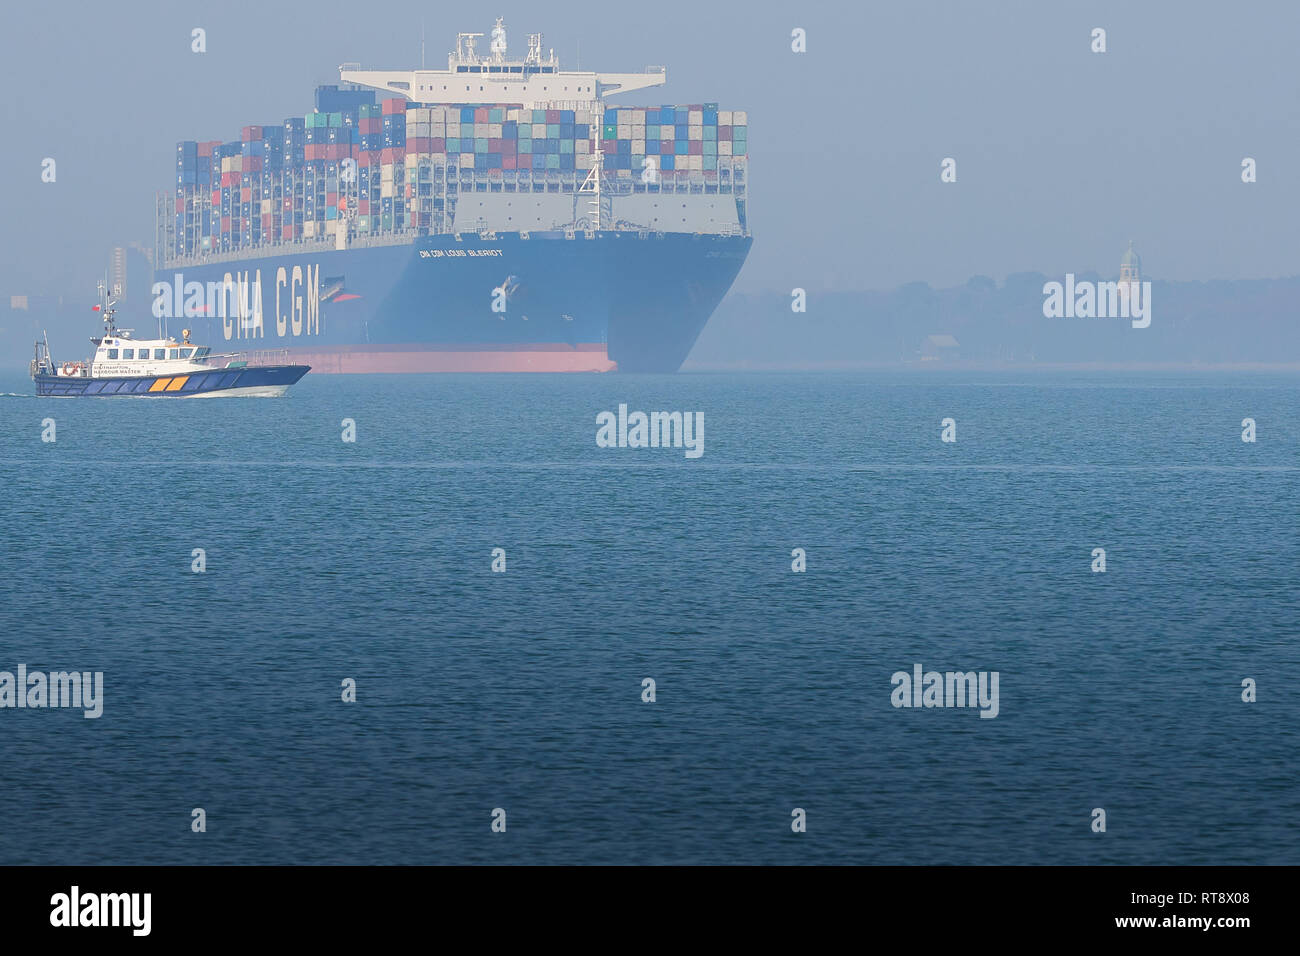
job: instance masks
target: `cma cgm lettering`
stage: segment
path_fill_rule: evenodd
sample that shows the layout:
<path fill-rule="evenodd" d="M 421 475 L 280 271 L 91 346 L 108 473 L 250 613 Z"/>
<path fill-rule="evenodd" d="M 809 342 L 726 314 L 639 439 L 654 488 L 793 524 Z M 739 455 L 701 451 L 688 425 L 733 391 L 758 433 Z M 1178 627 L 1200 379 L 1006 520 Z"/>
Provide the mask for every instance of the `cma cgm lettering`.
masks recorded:
<path fill-rule="evenodd" d="M 220 281 L 185 281 L 183 273 L 176 273 L 171 284 L 159 282 L 154 285 L 154 316 L 160 318 L 182 317 L 187 319 L 220 318 L 224 340 L 264 338 L 266 326 L 261 269 L 236 273 L 226 272 Z M 320 331 L 320 265 L 295 265 L 276 269 L 274 314 L 276 334 L 279 338 L 318 335 Z"/>
<path fill-rule="evenodd" d="M 314 109 L 276 123 L 244 126 L 238 141 L 178 142 L 176 189 L 156 197 L 156 279 L 183 269 L 186 279 L 224 284 L 226 269 L 250 276 L 248 309 L 223 323 L 215 310 L 202 313 L 210 340 L 256 338 L 282 345 L 316 372 L 676 371 L 735 278 L 749 252 L 747 113 L 710 103 L 635 106 L 607 101 L 665 84 L 665 70 L 609 74 L 563 68 L 555 58 L 508 53 L 503 21 L 493 31 L 493 69 L 509 75 L 494 102 L 458 103 L 459 74 L 483 70 L 478 53 L 458 47 L 445 70 L 380 71 L 340 68 L 340 86 L 319 87 Z M 256 277 L 267 282 L 265 308 L 281 268 L 286 271 L 274 317 L 261 315 Z M 295 266 L 304 267 L 301 294 L 292 285 Z M 659 157 L 649 176 L 646 155 Z"/>

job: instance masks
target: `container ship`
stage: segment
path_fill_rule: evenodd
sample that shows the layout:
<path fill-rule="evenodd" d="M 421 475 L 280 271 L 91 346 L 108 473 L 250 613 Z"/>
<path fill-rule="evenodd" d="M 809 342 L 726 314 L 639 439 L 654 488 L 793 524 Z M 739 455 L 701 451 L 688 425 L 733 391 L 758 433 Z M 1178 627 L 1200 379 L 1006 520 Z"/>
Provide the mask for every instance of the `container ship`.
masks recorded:
<path fill-rule="evenodd" d="M 524 58 L 508 57 L 505 24 L 498 18 L 485 55 L 476 48 L 483 34 L 460 33 L 446 70 L 370 71 L 352 63 L 339 66 L 340 84 L 316 89 L 314 111 L 276 123 L 244 126 L 239 142 L 185 140 L 177 144 L 175 192 L 158 194 L 153 308 L 160 319 L 175 317 L 221 348 L 288 348 L 292 361 L 319 373 L 581 371 L 676 372 L 744 262 L 752 242 L 747 219 L 748 115 L 709 103 L 644 107 L 606 106 L 606 99 L 664 84 L 664 68 L 615 74 L 562 70 L 553 51 L 543 55 L 541 34 L 531 34 Z"/>

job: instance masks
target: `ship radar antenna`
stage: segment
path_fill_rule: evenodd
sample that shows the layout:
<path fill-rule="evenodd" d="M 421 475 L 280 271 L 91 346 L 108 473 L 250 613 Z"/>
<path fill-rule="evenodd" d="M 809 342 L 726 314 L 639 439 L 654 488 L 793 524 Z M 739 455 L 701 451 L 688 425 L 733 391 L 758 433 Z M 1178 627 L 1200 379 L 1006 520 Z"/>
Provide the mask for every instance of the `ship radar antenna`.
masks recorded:
<path fill-rule="evenodd" d="M 497 17 L 496 22 L 491 32 L 490 51 L 497 62 L 503 61 L 507 48 L 507 37 L 503 17 Z"/>

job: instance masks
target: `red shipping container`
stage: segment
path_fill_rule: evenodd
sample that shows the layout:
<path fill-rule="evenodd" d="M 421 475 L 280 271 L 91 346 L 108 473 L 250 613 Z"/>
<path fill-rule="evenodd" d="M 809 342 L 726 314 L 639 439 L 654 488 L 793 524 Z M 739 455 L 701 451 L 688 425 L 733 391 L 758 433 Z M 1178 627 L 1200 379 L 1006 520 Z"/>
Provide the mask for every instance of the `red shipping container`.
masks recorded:
<path fill-rule="evenodd" d="M 338 193 L 335 191 L 327 191 L 326 196 L 327 205 L 335 205 L 338 199 Z"/>
<path fill-rule="evenodd" d="M 231 230 L 232 222 L 232 217 L 228 216 L 223 216 L 221 219 L 221 231 L 228 234 Z"/>
<path fill-rule="evenodd" d="M 347 206 L 347 197 L 341 197 L 337 202 L 337 207 L 341 210 L 345 210 Z"/>
<path fill-rule="evenodd" d="M 263 140 L 263 127 L 259 126 L 246 126 L 242 128 L 242 141 L 247 142 Z"/>
<path fill-rule="evenodd" d="M 199 142 L 197 148 L 197 155 L 200 157 L 211 157 L 212 147 L 210 142 Z"/>
<path fill-rule="evenodd" d="M 475 123 L 489 123 L 489 107 L 476 107 L 474 113 L 474 119 Z"/>
<path fill-rule="evenodd" d="M 511 139 L 503 139 L 501 142 L 501 148 L 500 152 L 505 156 L 506 155 L 514 156 L 517 151 L 517 140 Z"/>
<path fill-rule="evenodd" d="M 234 186 L 238 184 L 238 174 L 236 173 L 224 172 L 221 176 L 221 186 L 227 188 Z"/>
<path fill-rule="evenodd" d="M 517 157 L 513 154 L 504 154 L 502 157 L 502 161 L 503 169 L 510 170 L 515 170 L 516 168 Z"/>
<path fill-rule="evenodd" d="M 291 223 L 282 227 L 282 239 L 286 240 L 290 240 L 294 238 L 294 227 Z"/>
<path fill-rule="evenodd" d="M 366 199 L 358 199 L 358 215 L 369 215 L 370 200 Z"/>
<path fill-rule="evenodd" d="M 377 164 L 375 153 L 372 151 L 361 151 L 357 157 L 358 167 L 368 167 Z"/>
<path fill-rule="evenodd" d="M 210 198 L 213 205 L 219 207 L 221 202 L 221 195 L 220 190 L 213 190 Z"/>
<path fill-rule="evenodd" d="M 241 203 L 251 202 L 252 197 L 251 196 L 252 190 L 248 187 L 243 187 L 240 191 L 240 199 Z"/>
<path fill-rule="evenodd" d="M 407 102 L 405 98 L 392 98 L 383 100 L 381 111 L 381 115 L 389 115 L 404 114 L 406 111 L 406 104 Z"/>
<path fill-rule="evenodd" d="M 718 141 L 732 141 L 732 126 L 719 126 L 718 128 L 717 137 Z"/>
<path fill-rule="evenodd" d="M 689 151 L 688 155 L 702 155 L 703 142 L 700 140 L 690 140 L 688 147 Z"/>
<path fill-rule="evenodd" d="M 498 138 L 488 138 L 488 153 L 501 153 L 501 147 L 502 139 Z"/>
<path fill-rule="evenodd" d="M 446 149 L 446 142 L 445 138 L 439 137 L 430 138 L 430 147 L 429 151 L 433 153 L 445 153 Z"/>
<path fill-rule="evenodd" d="M 667 139 L 669 140 L 662 140 L 660 144 L 660 153 L 663 155 L 670 155 L 675 153 L 673 140 Z"/>
<path fill-rule="evenodd" d="M 258 156 L 256 157 L 249 157 L 245 159 L 245 170 L 252 172 L 262 172 L 264 160 L 263 157 Z"/>
<path fill-rule="evenodd" d="M 272 214 L 266 213 L 261 216 L 261 223 L 263 231 L 268 232 L 272 229 Z"/>
<path fill-rule="evenodd" d="M 379 117 L 367 117 L 359 120 L 358 127 L 360 133 L 366 135 L 378 134 L 382 133 L 382 119 Z"/>
<path fill-rule="evenodd" d="M 404 163 L 406 152 L 405 148 L 386 148 L 380 153 L 381 164 L 386 165 L 400 163 Z"/>
<path fill-rule="evenodd" d="M 183 213 L 185 210 L 186 200 L 182 197 L 177 197 L 175 203 L 175 213 Z"/>
<path fill-rule="evenodd" d="M 561 110 L 549 109 L 545 111 L 545 120 L 546 124 L 561 123 Z"/>
<path fill-rule="evenodd" d="M 606 154 L 617 154 L 617 140 L 602 140 L 602 151 Z"/>

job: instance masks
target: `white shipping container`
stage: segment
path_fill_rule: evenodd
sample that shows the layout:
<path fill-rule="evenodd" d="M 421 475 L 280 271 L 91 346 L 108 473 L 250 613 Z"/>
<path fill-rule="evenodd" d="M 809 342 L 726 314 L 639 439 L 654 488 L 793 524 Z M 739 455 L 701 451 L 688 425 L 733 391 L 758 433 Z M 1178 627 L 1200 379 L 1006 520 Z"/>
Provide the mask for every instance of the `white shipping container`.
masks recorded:
<path fill-rule="evenodd" d="M 617 139 L 630 139 L 632 135 L 631 130 L 631 125 L 628 124 L 621 123 L 617 125 Z M 619 111 L 623 113 L 627 111 Z"/>
<path fill-rule="evenodd" d="M 724 111 L 720 110 L 718 116 L 718 125 L 723 126 L 728 126 L 732 125 L 732 118 L 733 114 L 730 110 Z"/>
<path fill-rule="evenodd" d="M 488 135 L 489 123 L 475 123 L 473 126 L 473 136 L 476 138 L 487 138 L 489 134 Z"/>
<path fill-rule="evenodd" d="M 327 220 L 325 223 L 325 232 L 332 235 L 336 232 L 338 220 Z"/>
<path fill-rule="evenodd" d="M 394 184 L 390 181 L 386 181 L 381 184 L 381 198 L 394 198 Z"/>
<path fill-rule="evenodd" d="M 303 233 L 304 237 L 315 237 L 315 222 L 310 220 L 303 222 Z"/>
<path fill-rule="evenodd" d="M 502 138 L 502 124 L 498 123 L 488 125 L 488 138 Z"/>
<path fill-rule="evenodd" d="M 590 140 L 580 139 L 575 141 L 575 154 L 578 155 L 591 153 L 591 144 Z"/>
<path fill-rule="evenodd" d="M 461 153 L 459 156 L 459 167 L 466 169 L 474 169 L 474 154 L 470 153 Z"/>
<path fill-rule="evenodd" d="M 718 156 L 732 156 L 732 141 L 718 141 Z"/>
<path fill-rule="evenodd" d="M 645 110 L 641 109 L 635 109 L 630 112 L 632 113 L 631 124 L 635 126 L 639 125 L 644 126 L 645 122 Z"/>
<path fill-rule="evenodd" d="M 675 137 L 675 125 L 661 125 L 660 130 L 661 140 L 665 140 L 672 141 Z"/>
<path fill-rule="evenodd" d="M 532 138 L 537 139 L 546 139 L 546 123 L 534 123 L 532 126 Z"/>
<path fill-rule="evenodd" d="M 689 140 L 703 140 L 703 129 L 702 125 L 692 125 L 688 127 L 688 136 Z"/>
<path fill-rule="evenodd" d="M 747 125 L 747 111 L 734 111 L 732 115 L 733 117 L 733 125 L 739 126 L 743 126 Z"/>
<path fill-rule="evenodd" d="M 575 155 L 575 168 L 581 170 L 589 170 L 592 166 L 592 156 L 587 153 L 579 153 Z"/>
<path fill-rule="evenodd" d="M 688 125 L 702 125 L 703 121 L 703 112 L 700 110 L 690 110 L 688 113 Z"/>
<path fill-rule="evenodd" d="M 703 155 L 691 155 L 686 157 L 688 164 L 687 168 L 692 171 L 702 171 L 703 167 Z"/>
<path fill-rule="evenodd" d="M 446 126 L 446 136 L 449 138 L 460 138 L 461 134 L 461 125 L 457 122 L 448 122 Z"/>
<path fill-rule="evenodd" d="M 616 125 L 630 125 L 630 115 L 633 111 L 626 109 L 619 109 L 615 111 Z"/>
<path fill-rule="evenodd" d="M 631 128 L 631 138 L 635 140 L 639 139 L 643 140 L 646 138 L 645 125 L 638 125 L 634 123 Z"/>

